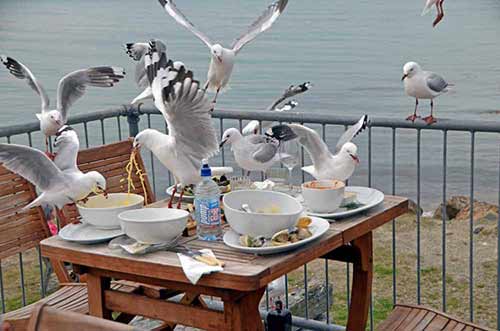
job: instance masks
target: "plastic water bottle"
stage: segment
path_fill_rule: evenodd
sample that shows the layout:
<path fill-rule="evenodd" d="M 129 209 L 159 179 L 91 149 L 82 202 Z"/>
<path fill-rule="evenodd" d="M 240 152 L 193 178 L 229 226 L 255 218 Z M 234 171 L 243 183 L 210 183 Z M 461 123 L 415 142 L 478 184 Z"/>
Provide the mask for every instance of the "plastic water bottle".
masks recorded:
<path fill-rule="evenodd" d="M 201 173 L 202 181 L 195 187 L 195 197 L 194 201 L 195 207 L 195 216 L 197 224 L 197 235 L 202 240 L 217 240 L 222 238 L 222 230 L 220 212 L 220 191 L 216 182 L 211 179 L 211 170 L 206 160 L 203 160 L 203 165 L 201 169 Z"/>

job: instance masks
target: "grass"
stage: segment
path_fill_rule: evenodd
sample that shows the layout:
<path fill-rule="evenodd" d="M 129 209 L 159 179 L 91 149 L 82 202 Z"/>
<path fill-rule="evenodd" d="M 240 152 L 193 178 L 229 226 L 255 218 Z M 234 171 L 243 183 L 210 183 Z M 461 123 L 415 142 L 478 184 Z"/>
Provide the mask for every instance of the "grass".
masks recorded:
<path fill-rule="evenodd" d="M 474 312 L 474 320 L 478 324 L 496 329 L 496 281 L 497 277 L 496 222 L 479 220 L 474 223 L 474 227 L 483 226 L 483 230 L 473 236 L 474 248 L 473 264 L 474 276 L 473 288 Z M 446 272 L 445 279 L 447 312 L 462 319 L 469 320 L 469 221 L 448 221 L 446 225 Z M 420 223 L 421 252 L 420 267 L 420 303 L 443 311 L 442 293 L 443 285 L 442 262 L 442 221 L 428 218 L 421 218 Z M 396 302 L 413 304 L 417 303 L 417 258 L 416 243 L 417 223 L 414 215 L 408 214 L 396 220 L 396 297 Z M 373 322 L 376 327 L 392 311 L 393 295 L 392 225 L 389 223 L 374 232 Z M 347 319 L 346 264 L 334 261 L 329 261 L 329 278 L 333 293 L 330 315 L 332 321 L 337 324 L 345 325 Z M 2 267 L 7 311 L 21 306 L 21 296 L 19 278 L 18 256 L 2 260 Z M 36 250 L 32 250 L 23 254 L 28 304 L 39 299 L 40 295 L 38 259 Z M 322 259 L 308 263 L 307 272 L 310 286 L 325 282 L 325 263 Z M 293 290 L 302 287 L 304 272 L 301 268 L 289 274 L 289 289 Z M 352 279 L 352 266 L 350 274 Z"/>

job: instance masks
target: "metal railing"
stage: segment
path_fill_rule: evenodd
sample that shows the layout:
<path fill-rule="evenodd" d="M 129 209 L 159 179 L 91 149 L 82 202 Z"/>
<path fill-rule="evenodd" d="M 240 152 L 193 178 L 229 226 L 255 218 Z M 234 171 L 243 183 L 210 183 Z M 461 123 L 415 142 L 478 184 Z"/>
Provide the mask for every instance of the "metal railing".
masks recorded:
<path fill-rule="evenodd" d="M 442 209 L 441 232 L 441 309 L 446 311 L 448 302 L 447 273 L 447 235 L 446 204 L 448 193 L 450 134 L 454 134 L 454 140 L 462 139 L 468 135 L 470 152 L 469 157 L 468 196 L 472 202 L 477 191 L 475 172 L 476 168 L 476 140 L 478 134 L 489 134 L 487 150 L 490 159 L 498 159 L 495 170 L 488 167 L 488 172 L 497 174 L 481 184 L 480 188 L 488 192 L 490 196 L 497 194 L 500 206 L 500 135 L 500 121 L 490 121 L 440 120 L 431 126 L 419 122 L 415 123 L 391 118 L 371 117 L 365 144 L 361 143 L 367 156 L 367 168 L 359 170 L 358 179 L 362 175 L 366 180 L 366 186 L 374 186 L 374 171 L 381 167 L 373 161 L 376 152 L 384 155 L 384 160 L 381 164 L 385 167 L 389 165 L 390 170 L 385 171 L 384 178 L 390 178 L 390 185 L 384 191 L 390 194 L 397 194 L 397 171 L 403 171 L 406 177 L 416 176 L 414 186 L 416 192 L 412 194 L 419 212 L 422 201 L 422 162 L 441 157 L 441 195 Z M 153 127 L 168 131 L 160 114 L 156 109 L 121 107 L 73 116 L 68 121 L 79 132 L 82 146 L 87 147 L 123 139 L 127 136 L 133 136 L 146 127 Z M 331 141 L 327 135 L 329 129 L 334 129 L 339 125 L 342 130 L 357 121 L 359 117 L 328 114 L 298 113 L 293 112 L 283 113 L 264 111 L 256 112 L 222 110 L 213 112 L 214 121 L 218 125 L 221 136 L 225 128 L 232 126 L 242 129 L 244 120 L 251 120 L 285 122 L 295 122 L 318 127 L 324 140 L 331 145 Z M 331 316 L 329 307 L 333 304 L 329 292 L 332 287 L 329 262 L 325 260 L 324 265 L 326 315 L 325 324 L 310 321 L 308 302 L 308 268 L 304 266 L 303 286 L 305 290 L 305 316 L 293 318 L 297 325 L 306 329 L 319 330 L 331 330 L 340 328 L 329 324 L 334 322 Z M 39 142 L 36 147 L 43 147 L 38 121 L 25 124 L 0 127 L 0 137 L 9 142 L 23 143 L 32 146 Z M 468 298 L 467 307 L 469 321 L 475 321 L 474 244 L 474 219 L 473 214 L 474 204 L 471 204 L 468 231 Z M 416 303 L 422 303 L 422 251 L 421 238 L 422 213 L 416 212 L 415 260 L 416 264 Z M 164 186 L 172 184 L 172 177 L 165 171 L 154 171 L 159 168 L 151 153 L 146 161 L 152 181 L 154 191 L 161 196 Z M 392 266 L 392 303 L 396 303 L 398 295 L 397 281 L 398 276 L 396 223 L 393 219 L 391 232 L 392 238 L 391 250 Z M 434 146 L 441 146 L 440 155 L 433 151 L 422 161 L 422 137 L 424 132 L 428 135 L 435 132 L 441 133 L 440 141 L 436 139 L 435 135 L 431 137 Z M 414 145 L 416 152 L 409 155 L 416 158 L 416 164 L 400 162 L 404 165 L 398 167 L 397 146 Z M 500 329 L 500 263 L 496 258 L 496 280 L 489 279 L 496 284 L 496 324 Z M 20 283 L 23 306 L 27 303 L 25 289 L 23 266 L 23 255 L 19 254 Z M 345 270 L 346 305 L 350 304 L 349 289 L 351 282 L 351 272 L 347 264 Z M 222 150 L 218 159 L 223 165 L 232 164 L 232 155 Z M 2 298 L 2 311 L 5 312 L 4 284 L 0 260 L 0 294 Z M 500 250 L 500 217 L 497 219 L 496 250 Z M 370 330 L 374 327 L 374 308 L 371 304 L 369 322 Z M 374 148 L 375 132 L 381 131 L 383 137 Z M 43 282 L 43 270 L 39 249 L 38 256 L 40 267 L 40 282 Z M 460 141 L 453 146 L 462 152 L 466 146 Z M 285 283 L 286 294 L 285 302 L 288 306 L 288 279 Z M 40 284 L 40 295 L 45 296 L 44 283 Z M 424 185 L 437 185 L 435 180 L 430 183 L 424 179 Z M 306 176 L 301 172 L 297 177 L 303 181 Z M 307 158 L 302 152 L 302 166 Z M 123 117 L 128 122 L 123 126 Z"/>

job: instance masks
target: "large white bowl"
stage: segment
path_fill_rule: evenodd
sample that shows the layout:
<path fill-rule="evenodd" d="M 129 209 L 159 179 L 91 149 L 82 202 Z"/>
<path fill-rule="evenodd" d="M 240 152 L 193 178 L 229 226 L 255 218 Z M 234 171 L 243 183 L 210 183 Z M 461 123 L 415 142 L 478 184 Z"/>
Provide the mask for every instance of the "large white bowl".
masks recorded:
<path fill-rule="evenodd" d="M 336 180 L 316 180 L 308 182 L 302 184 L 302 195 L 307 205 L 311 211 L 318 213 L 325 213 L 332 212 L 338 209 L 342 202 L 344 197 L 345 185 L 343 182 Z"/>
<path fill-rule="evenodd" d="M 286 194 L 272 191 L 242 190 L 228 193 L 223 197 L 224 211 L 226 219 L 233 230 L 242 235 L 259 236 L 263 236 L 269 238 L 277 232 L 294 226 L 303 210 L 302 205 L 294 198 Z M 258 210 L 268 209 L 274 207 L 279 208 L 279 213 L 259 213 Z M 242 204 L 248 204 L 253 212 L 249 213 L 241 210 Z"/>
<path fill-rule="evenodd" d="M 119 216 L 122 228 L 126 235 L 136 240 L 141 243 L 149 244 L 168 243 L 176 239 L 182 232 L 186 226 L 189 214 L 189 212 L 180 209 L 168 208 L 145 208 L 122 212 Z"/>
<path fill-rule="evenodd" d="M 143 196 L 131 193 L 109 193 L 107 198 L 103 195 L 91 196 L 85 204 L 77 203 L 77 207 L 82 219 L 81 218 L 82 223 L 86 223 L 101 229 L 116 229 L 120 228 L 120 220 L 117 216 L 122 212 L 128 210 L 142 208 L 144 202 L 144 198 Z"/>

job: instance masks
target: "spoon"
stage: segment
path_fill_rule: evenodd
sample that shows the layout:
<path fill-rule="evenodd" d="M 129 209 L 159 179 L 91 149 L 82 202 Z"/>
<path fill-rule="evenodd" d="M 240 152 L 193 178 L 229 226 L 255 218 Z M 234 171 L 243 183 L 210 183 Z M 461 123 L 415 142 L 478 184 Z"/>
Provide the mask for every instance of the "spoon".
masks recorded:
<path fill-rule="evenodd" d="M 244 211 L 244 212 L 251 213 L 253 212 L 249 205 L 247 204 L 242 204 L 240 209 Z"/>

